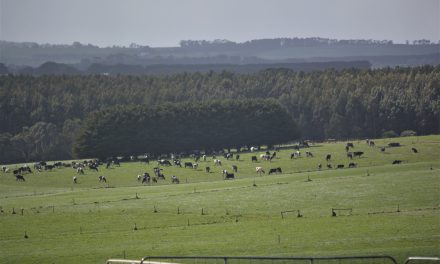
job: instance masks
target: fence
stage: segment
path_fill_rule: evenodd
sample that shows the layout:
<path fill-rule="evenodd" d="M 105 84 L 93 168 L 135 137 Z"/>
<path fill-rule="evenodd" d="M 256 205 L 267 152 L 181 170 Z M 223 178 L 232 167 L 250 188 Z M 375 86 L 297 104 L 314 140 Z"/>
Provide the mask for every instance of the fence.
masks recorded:
<path fill-rule="evenodd" d="M 392 256 L 344 256 L 322 257 L 262 257 L 252 256 L 240 257 L 220 256 L 216 257 L 208 256 L 147 256 L 140 260 L 131 260 L 109 259 L 106 264 L 117 263 L 144 264 L 225 264 L 304 264 L 322 264 L 326 263 L 331 264 L 339 264 L 350 263 L 362 264 L 366 263 L 373 264 L 386 264 L 390 263 L 397 264 L 397 262 Z"/>

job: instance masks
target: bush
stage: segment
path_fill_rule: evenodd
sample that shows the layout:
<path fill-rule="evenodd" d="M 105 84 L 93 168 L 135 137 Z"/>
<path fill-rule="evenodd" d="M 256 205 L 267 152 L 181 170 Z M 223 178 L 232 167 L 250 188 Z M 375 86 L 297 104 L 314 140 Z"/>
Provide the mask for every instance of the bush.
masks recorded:
<path fill-rule="evenodd" d="M 382 134 L 382 138 L 389 138 L 398 137 L 399 135 L 395 132 L 392 130 L 387 130 L 389 131 L 384 131 Z"/>
<path fill-rule="evenodd" d="M 400 135 L 402 137 L 412 136 L 416 136 L 417 134 L 418 133 L 412 130 L 404 130 L 406 131 L 402 131 Z"/>

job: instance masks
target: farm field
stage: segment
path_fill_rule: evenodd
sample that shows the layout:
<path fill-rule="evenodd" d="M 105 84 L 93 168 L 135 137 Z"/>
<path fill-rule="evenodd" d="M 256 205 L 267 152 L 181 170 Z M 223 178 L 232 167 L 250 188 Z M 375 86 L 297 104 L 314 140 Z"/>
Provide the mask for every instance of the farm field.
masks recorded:
<path fill-rule="evenodd" d="M 240 161 L 219 158 L 223 166 L 215 166 L 211 157 L 198 163 L 199 168 L 162 167 L 166 179 L 144 186 L 135 178 L 144 172 L 152 173 L 158 162 L 152 161 L 148 165 L 140 162 L 121 163 L 121 167 L 113 166 L 107 169 L 102 165 L 97 172 L 86 169 L 84 175 L 78 175 L 73 168 L 63 168 L 24 175 L 26 182 L 17 181 L 12 173 L 0 172 L 0 263 L 103 263 L 110 258 L 122 258 L 139 259 L 145 256 L 175 255 L 234 256 L 324 256 L 347 255 L 389 255 L 395 257 L 401 264 L 407 256 L 440 256 L 440 135 L 375 140 L 376 147 L 369 147 L 365 141 L 352 141 L 355 147 L 349 151 L 363 151 L 363 156 L 349 160 L 344 149 L 347 142 L 317 143 L 306 149 L 300 149 L 301 157 L 291 158 L 292 149 L 281 149 L 271 162 L 259 159 L 264 152 L 240 153 Z M 221 172 L 224 168 L 232 172 L 231 165 L 239 166 L 234 180 L 224 180 Z M 383 153 L 379 148 L 391 142 L 399 142 L 401 147 L 387 147 Z M 282 168 L 283 174 L 268 174 L 269 168 Z M 170 184 L 171 175 L 179 176 L 180 184 Z M 331 154 L 332 169 L 327 169 L 326 154 Z M 97 178 L 104 174 L 108 183 L 100 183 Z M 261 175 L 254 170 L 259 166 L 267 172 Z M 356 163 L 357 168 L 347 168 L 350 161 Z M 315 157 L 305 157 L 306 150 L 312 152 Z M 78 183 L 73 185 L 72 176 L 77 176 Z M 250 162 L 253 155 L 258 157 L 258 162 Z M 393 160 L 402 160 L 401 164 L 392 165 Z M 344 164 L 344 169 L 334 169 L 338 164 Z M 12 170 L 20 165 L 5 165 Z M 211 173 L 204 172 L 207 165 L 211 168 Z M 336 216 L 332 216 L 333 208 L 346 210 L 335 210 Z M 416 148 L 419 153 L 413 153 L 410 148 Z M 322 164 L 322 169 L 318 171 L 318 164 Z"/>

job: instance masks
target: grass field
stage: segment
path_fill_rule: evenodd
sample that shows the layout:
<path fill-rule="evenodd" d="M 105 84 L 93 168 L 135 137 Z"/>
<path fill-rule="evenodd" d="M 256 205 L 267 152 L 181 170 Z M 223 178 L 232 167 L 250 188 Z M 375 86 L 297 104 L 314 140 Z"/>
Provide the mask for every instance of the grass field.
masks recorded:
<path fill-rule="evenodd" d="M 409 255 L 440 256 L 440 136 L 429 136 L 376 140 L 376 147 L 368 147 L 365 141 L 354 141 L 354 151 L 366 152 L 361 158 L 355 158 L 358 168 L 326 169 L 325 154 L 332 153 L 332 164 L 349 164 L 344 147 L 345 142 L 315 144 L 308 149 L 315 155 L 312 159 L 304 156 L 306 149 L 301 150 L 303 157 L 290 160 L 291 149 L 279 150 L 276 160 L 252 163 L 250 157 L 261 153 L 242 153 L 240 161 L 227 161 L 221 158 L 223 166 L 215 167 L 210 156 L 206 162 L 201 161 L 197 170 L 173 167 L 163 167 L 166 181 L 142 186 L 135 177 L 145 171 L 151 174 L 156 163 L 122 163 L 120 167 L 105 169 L 103 165 L 98 173 L 87 169 L 85 175 L 79 175 L 71 168 L 55 169 L 49 172 L 25 174 L 26 182 L 17 182 L 12 173 L 0 173 L 0 263 L 104 263 L 107 258 L 139 258 L 149 255 L 307 256 L 360 255 L 384 254 L 394 256 L 400 263 Z M 237 179 L 224 181 L 221 174 L 222 169 L 231 170 L 232 163 L 238 166 Z M 263 166 L 267 172 L 270 168 L 281 167 L 284 174 L 259 175 L 255 171 L 255 166 Z M 402 146 L 380 151 L 378 147 L 390 142 L 400 142 Z M 169 183 L 171 175 L 179 176 L 181 184 Z M 98 183 L 98 175 L 105 175 L 109 183 Z M 352 209 L 337 211 L 337 217 L 332 217 L 332 208 Z M 399 165 L 390 164 L 397 159 L 404 161 Z M 204 171 L 205 166 L 211 166 L 211 174 Z M 72 184 L 72 178 L 78 176 L 78 184 Z M 417 148 L 419 153 L 412 153 L 411 147 Z M 323 166 L 321 171 L 316 168 L 320 162 Z M 298 209 L 303 217 L 296 217 Z M 282 211 L 295 211 L 282 215 Z M 17 165 L 7 165 L 12 169 Z"/>

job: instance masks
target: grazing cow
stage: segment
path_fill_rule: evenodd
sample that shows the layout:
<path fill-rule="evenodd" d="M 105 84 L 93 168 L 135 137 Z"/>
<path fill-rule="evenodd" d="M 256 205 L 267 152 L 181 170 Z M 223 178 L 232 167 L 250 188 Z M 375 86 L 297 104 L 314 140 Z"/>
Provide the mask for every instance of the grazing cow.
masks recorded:
<path fill-rule="evenodd" d="M 268 174 L 270 175 L 272 173 L 282 173 L 282 169 L 279 167 L 277 168 L 271 168 Z"/>
<path fill-rule="evenodd" d="M 348 147 L 351 148 L 349 147 L 354 148 L 354 144 L 350 142 L 349 141 L 346 145 L 346 147 Z"/>
<path fill-rule="evenodd" d="M 251 162 L 255 162 L 253 161 L 257 162 L 258 162 L 258 161 L 256 156 L 252 156 L 251 158 Z"/>
<path fill-rule="evenodd" d="M 196 163 L 194 163 L 192 167 L 193 169 L 197 169 L 198 168 L 198 164 Z"/>
<path fill-rule="evenodd" d="M 193 163 L 191 162 L 185 162 L 184 165 L 185 168 L 189 167 L 192 168 L 193 167 Z"/>
<path fill-rule="evenodd" d="M 114 159 L 112 162 L 114 165 L 120 167 L 120 163 L 118 159 Z"/>
<path fill-rule="evenodd" d="M 337 167 L 337 169 L 341 169 L 345 167 L 344 166 L 343 164 L 338 164 Z"/>
<path fill-rule="evenodd" d="M 98 165 L 96 164 L 91 164 L 90 166 L 89 164 L 89 169 L 94 170 L 97 172 L 98 172 Z"/>
<path fill-rule="evenodd" d="M 214 164 L 218 166 L 221 166 L 222 164 L 220 160 L 218 159 L 214 159 Z"/>
<path fill-rule="evenodd" d="M 171 183 L 174 183 L 179 184 L 180 182 L 180 180 L 178 179 L 179 178 L 173 175 L 171 181 Z"/>
<path fill-rule="evenodd" d="M 370 147 L 374 147 L 375 146 L 375 142 L 369 139 L 366 139 L 367 146 L 368 144 Z"/>
<path fill-rule="evenodd" d="M 345 146 L 346 153 L 347 152 L 349 151 L 349 147 L 347 146 Z"/>
<path fill-rule="evenodd" d="M 157 168 L 159 167 L 154 167 L 153 169 L 154 171 L 154 173 L 156 176 L 161 173 L 159 172 L 164 169 Z"/>
<path fill-rule="evenodd" d="M 73 183 L 76 184 L 77 184 L 77 177 L 75 175 L 73 178 Z"/>
<path fill-rule="evenodd" d="M 165 159 L 160 159 L 162 160 L 158 160 L 158 165 L 166 166 L 170 166 L 172 165 L 170 161 Z"/>
<path fill-rule="evenodd" d="M 100 176 L 98 177 L 99 181 L 100 182 L 107 182 L 106 177 L 104 176 Z"/>
<path fill-rule="evenodd" d="M 208 165 L 206 168 L 205 166 L 205 171 L 208 173 L 210 173 L 210 167 Z"/>
<path fill-rule="evenodd" d="M 84 174 L 84 170 L 83 167 L 78 167 L 77 170 L 77 174 Z"/>
<path fill-rule="evenodd" d="M 173 160 L 174 165 L 177 166 L 182 167 L 181 162 L 182 161 L 175 159 L 177 160 Z"/>
<path fill-rule="evenodd" d="M 357 152 L 353 152 L 353 157 L 361 157 L 364 153 L 365 152 L 359 151 L 355 151 Z"/>
<path fill-rule="evenodd" d="M 332 165 L 331 164 L 327 164 L 327 167 L 328 169 L 332 169 Z"/>
<path fill-rule="evenodd" d="M 391 163 L 394 165 L 395 164 L 401 164 L 402 162 L 402 160 L 395 160 Z"/>
<path fill-rule="evenodd" d="M 18 174 L 16 176 L 15 174 L 16 180 L 17 181 L 25 181 L 25 179 L 22 175 Z"/>
<path fill-rule="evenodd" d="M 400 143 L 396 142 L 391 142 L 393 143 L 389 143 L 388 146 L 391 147 L 400 147 Z"/>
<path fill-rule="evenodd" d="M 322 164 L 318 164 L 318 170 L 321 170 L 322 168 Z"/>
<path fill-rule="evenodd" d="M 227 179 L 234 179 L 235 177 L 234 173 L 230 173 L 226 172 L 224 173 L 224 177 L 225 181 Z"/>
<path fill-rule="evenodd" d="M 348 158 L 353 159 L 353 153 L 352 152 L 348 152 L 347 155 Z"/>
<path fill-rule="evenodd" d="M 350 165 L 347 167 L 352 168 L 356 168 L 357 166 L 357 164 L 352 162 L 348 164 Z"/>
<path fill-rule="evenodd" d="M 331 161 L 331 154 L 327 154 L 326 157 L 326 158 L 327 163 L 330 159 Z"/>
<path fill-rule="evenodd" d="M 144 175 L 144 177 L 142 179 L 142 184 L 146 183 L 150 183 L 150 179 L 152 178 L 148 175 Z"/>
<path fill-rule="evenodd" d="M 267 161 L 268 160 L 270 160 L 270 155 L 266 154 L 260 154 L 260 158 Z"/>
<path fill-rule="evenodd" d="M 234 158 L 233 157 L 233 153 L 226 153 L 224 156 L 227 160 Z"/>
<path fill-rule="evenodd" d="M 307 151 L 306 152 L 306 157 L 314 157 L 312 153 L 313 152 Z"/>
<path fill-rule="evenodd" d="M 143 178 L 142 177 L 141 175 L 137 175 L 137 181 L 139 181 Z"/>
<path fill-rule="evenodd" d="M 45 170 L 49 170 L 50 171 L 56 167 L 53 165 L 45 165 L 44 168 Z"/>
<path fill-rule="evenodd" d="M 300 157 L 301 155 L 300 151 L 298 150 L 294 152 L 293 152 L 290 157 L 292 160 L 295 156 L 296 159 L 296 157 Z"/>
<path fill-rule="evenodd" d="M 236 174 L 238 171 L 238 167 L 236 165 L 232 165 L 232 169 Z"/>
<path fill-rule="evenodd" d="M 260 173 L 265 173 L 265 172 L 263 168 L 264 167 L 256 167 L 256 172 L 262 174 Z"/>
<path fill-rule="evenodd" d="M 414 152 L 412 153 L 418 153 L 418 150 L 417 149 L 413 147 L 411 150 Z"/>
<path fill-rule="evenodd" d="M 236 154 L 236 161 L 239 161 L 240 157 L 240 155 L 238 154 Z"/>
<path fill-rule="evenodd" d="M 206 155 L 203 155 L 202 157 L 203 161 L 206 161 Z"/>
<path fill-rule="evenodd" d="M 385 152 L 385 147 L 382 147 L 380 148 L 381 152 Z"/>

